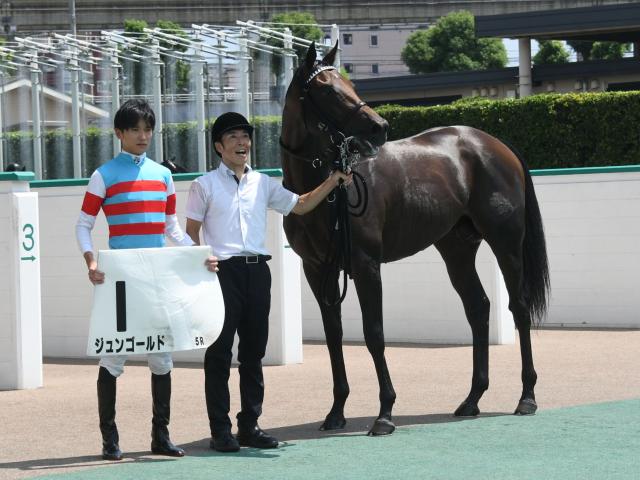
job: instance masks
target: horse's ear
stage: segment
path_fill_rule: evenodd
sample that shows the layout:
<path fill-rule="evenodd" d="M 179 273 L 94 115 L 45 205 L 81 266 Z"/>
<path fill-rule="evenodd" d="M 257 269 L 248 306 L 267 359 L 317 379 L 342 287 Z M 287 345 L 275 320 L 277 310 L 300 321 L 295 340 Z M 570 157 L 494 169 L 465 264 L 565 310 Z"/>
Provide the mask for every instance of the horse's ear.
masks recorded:
<path fill-rule="evenodd" d="M 315 66 L 316 56 L 316 50 L 315 41 L 313 41 L 309 47 L 307 51 L 307 52 L 305 60 L 305 67 L 309 70 L 313 69 L 314 64 Z"/>
<path fill-rule="evenodd" d="M 323 58 L 322 63 L 325 65 L 334 66 L 335 58 L 337 53 L 339 42 L 337 40 L 335 45 L 327 55 Z"/>

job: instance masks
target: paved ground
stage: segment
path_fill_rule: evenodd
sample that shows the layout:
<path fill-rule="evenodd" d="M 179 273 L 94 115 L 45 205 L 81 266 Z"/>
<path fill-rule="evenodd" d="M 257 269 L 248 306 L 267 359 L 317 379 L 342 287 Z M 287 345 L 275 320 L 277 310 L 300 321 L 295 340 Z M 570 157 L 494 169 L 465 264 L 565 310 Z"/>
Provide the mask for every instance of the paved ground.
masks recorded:
<path fill-rule="evenodd" d="M 100 439 L 97 423 L 95 388 L 97 369 L 94 363 L 50 360 L 45 365 L 45 387 L 37 390 L 0 392 L 0 480 L 76 472 L 106 464 L 99 459 Z M 640 331 L 611 331 L 541 330 L 533 333 L 534 357 L 539 379 L 536 394 L 541 411 L 554 408 L 640 398 L 640 376 L 637 365 L 640 349 Z M 471 347 L 392 345 L 387 348 L 387 359 L 397 395 L 394 418 L 398 426 L 416 425 L 428 429 L 454 420 L 450 414 L 465 396 L 470 383 Z M 261 426 L 287 442 L 303 439 L 321 439 L 328 436 L 317 429 L 331 403 L 331 377 L 325 345 L 309 344 L 304 346 L 304 364 L 265 368 L 266 396 Z M 118 383 L 118 421 L 122 448 L 129 463 L 155 465 L 160 458 L 149 454 L 150 409 L 149 372 L 145 366 L 129 365 Z M 208 431 L 203 393 L 203 375 L 199 365 L 181 365 L 174 370 L 174 390 L 171 432 L 173 440 L 194 456 L 207 455 Z M 345 433 L 365 432 L 378 411 L 378 388 L 372 363 L 365 346 L 350 345 L 344 348 L 351 391 L 346 411 L 348 423 Z M 491 384 L 480 405 L 485 416 L 512 412 L 520 395 L 520 359 L 517 345 L 491 346 Z M 234 368 L 231 378 L 233 412 L 238 409 L 237 372 Z M 360 437 L 362 442 L 376 442 L 382 440 Z"/>

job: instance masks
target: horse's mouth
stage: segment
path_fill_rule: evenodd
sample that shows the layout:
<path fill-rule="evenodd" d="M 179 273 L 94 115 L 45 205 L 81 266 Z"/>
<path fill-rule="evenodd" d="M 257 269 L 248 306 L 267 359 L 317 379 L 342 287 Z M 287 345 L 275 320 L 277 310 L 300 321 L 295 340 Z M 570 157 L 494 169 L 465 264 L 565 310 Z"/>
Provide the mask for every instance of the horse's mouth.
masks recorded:
<path fill-rule="evenodd" d="M 379 146 L 373 145 L 370 141 L 355 137 L 353 141 L 354 146 L 357 151 L 361 156 L 366 157 L 371 157 L 376 156 L 379 150 Z"/>

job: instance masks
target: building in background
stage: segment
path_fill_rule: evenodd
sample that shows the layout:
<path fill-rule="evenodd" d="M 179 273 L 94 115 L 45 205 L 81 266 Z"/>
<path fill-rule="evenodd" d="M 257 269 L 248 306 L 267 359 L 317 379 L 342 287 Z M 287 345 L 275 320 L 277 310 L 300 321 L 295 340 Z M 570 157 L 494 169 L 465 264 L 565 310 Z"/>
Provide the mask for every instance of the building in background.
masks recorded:
<path fill-rule="evenodd" d="M 415 31 L 428 28 L 428 24 L 357 25 L 340 25 L 340 37 L 341 59 L 342 64 L 352 80 L 359 79 L 397 76 L 409 74 L 409 70 L 400 57 L 400 53 L 404 47 L 408 37 Z"/>

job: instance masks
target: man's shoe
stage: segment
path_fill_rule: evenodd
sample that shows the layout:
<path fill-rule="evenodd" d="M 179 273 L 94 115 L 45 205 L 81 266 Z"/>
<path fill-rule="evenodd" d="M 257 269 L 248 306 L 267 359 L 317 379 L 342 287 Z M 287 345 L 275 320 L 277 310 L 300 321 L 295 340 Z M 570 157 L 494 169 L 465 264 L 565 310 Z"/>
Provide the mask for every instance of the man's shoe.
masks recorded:
<path fill-rule="evenodd" d="M 110 444 L 103 444 L 102 455 L 102 459 L 104 460 L 117 461 L 122 460 L 122 454 L 117 443 L 112 443 Z"/>
<path fill-rule="evenodd" d="M 210 441 L 210 448 L 217 451 L 226 453 L 239 451 L 240 447 L 239 443 L 233 435 L 229 432 L 223 432 L 213 436 L 213 437 Z"/>
<path fill-rule="evenodd" d="M 237 440 L 241 446 L 245 446 L 264 449 L 277 448 L 278 446 L 278 440 L 265 432 L 256 425 L 247 429 L 243 428 L 239 428 L 237 436 Z"/>

